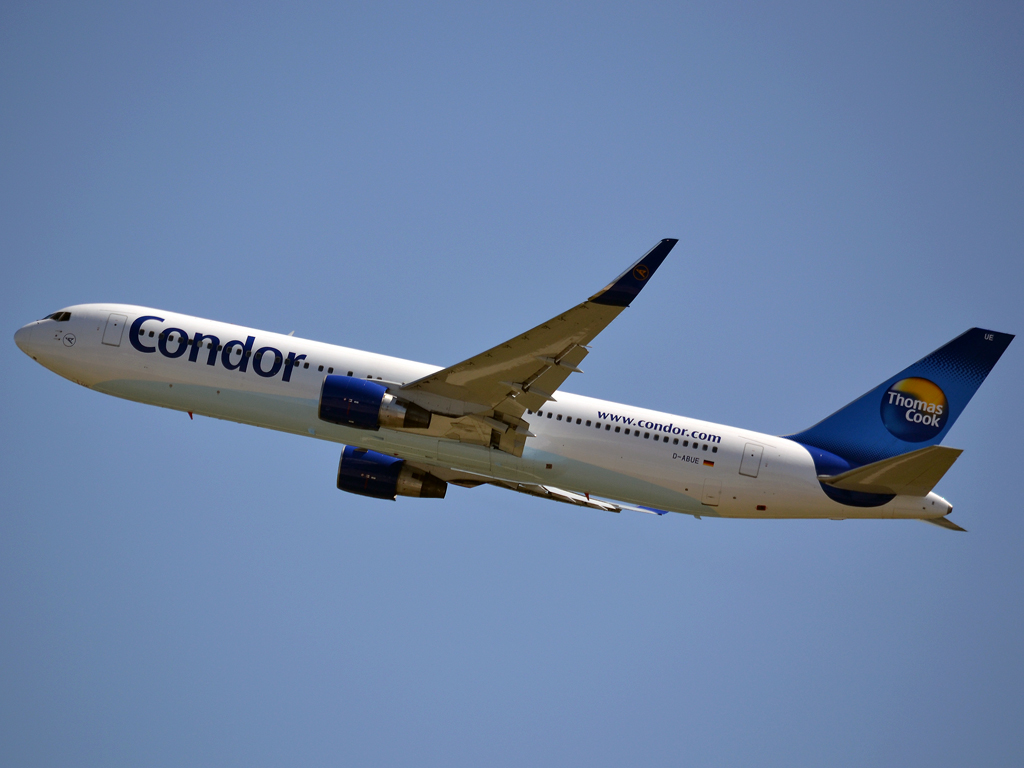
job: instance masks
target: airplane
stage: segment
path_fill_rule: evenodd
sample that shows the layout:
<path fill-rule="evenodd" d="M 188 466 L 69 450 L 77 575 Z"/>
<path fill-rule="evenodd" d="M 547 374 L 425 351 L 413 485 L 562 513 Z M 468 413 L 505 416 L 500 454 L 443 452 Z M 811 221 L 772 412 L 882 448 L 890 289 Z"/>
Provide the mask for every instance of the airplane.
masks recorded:
<path fill-rule="evenodd" d="M 82 386 L 121 398 L 342 444 L 336 483 L 340 490 L 380 499 L 444 497 L 449 484 L 468 488 L 489 485 L 565 503 L 602 510 L 730 518 L 919 519 L 952 530 L 965 530 L 947 518 L 953 506 L 932 490 L 962 452 L 940 443 L 1015 336 L 974 327 L 809 428 L 783 437 L 568 393 L 560 388 L 588 354 L 593 340 L 636 298 L 678 241 L 665 238 L 591 298 L 497 346 L 446 368 L 151 308 L 120 304 L 85 304 L 67 307 L 16 331 L 16 346 L 44 367 Z"/>

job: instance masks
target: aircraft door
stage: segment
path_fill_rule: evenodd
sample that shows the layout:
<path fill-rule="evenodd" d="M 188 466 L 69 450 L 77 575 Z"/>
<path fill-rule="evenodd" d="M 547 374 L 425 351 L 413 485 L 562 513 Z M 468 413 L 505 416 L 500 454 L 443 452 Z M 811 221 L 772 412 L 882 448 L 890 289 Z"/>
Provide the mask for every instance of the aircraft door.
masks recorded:
<path fill-rule="evenodd" d="M 740 468 L 738 473 L 751 477 L 756 477 L 758 476 L 763 450 L 763 446 L 758 445 L 748 442 L 745 446 Z"/>
<path fill-rule="evenodd" d="M 109 315 L 102 340 L 103 344 L 114 346 L 120 345 L 124 327 L 127 321 L 127 316 L 121 314 L 113 313 Z"/>
<path fill-rule="evenodd" d="M 701 501 L 703 505 L 712 506 L 718 506 L 721 498 L 722 482 L 710 478 L 705 480 Z"/>

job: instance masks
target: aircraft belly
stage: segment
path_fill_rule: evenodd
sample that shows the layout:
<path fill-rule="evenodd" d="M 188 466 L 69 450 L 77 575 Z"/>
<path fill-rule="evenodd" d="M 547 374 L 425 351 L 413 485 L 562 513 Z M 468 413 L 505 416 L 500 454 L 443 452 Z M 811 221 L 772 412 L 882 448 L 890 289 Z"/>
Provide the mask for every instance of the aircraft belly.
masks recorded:
<path fill-rule="evenodd" d="M 325 424 L 317 419 L 317 401 L 306 398 L 254 391 L 237 390 L 221 386 L 132 379 L 119 379 L 95 384 L 92 389 L 117 397 L 206 416 L 275 429 L 296 432 L 307 432 Z"/>

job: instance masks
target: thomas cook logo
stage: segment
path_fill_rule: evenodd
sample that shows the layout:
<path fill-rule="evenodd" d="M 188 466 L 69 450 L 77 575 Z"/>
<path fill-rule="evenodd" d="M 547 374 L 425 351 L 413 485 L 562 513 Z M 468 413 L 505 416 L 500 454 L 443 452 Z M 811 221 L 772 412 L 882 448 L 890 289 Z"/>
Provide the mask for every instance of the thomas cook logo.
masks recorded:
<path fill-rule="evenodd" d="M 648 278 L 650 274 L 649 269 L 645 265 L 641 264 L 634 267 L 632 274 L 635 279 L 642 282 Z"/>
<path fill-rule="evenodd" d="M 896 437 L 907 442 L 921 442 L 934 438 L 941 430 L 945 424 L 948 413 L 948 403 L 945 395 L 940 387 L 931 381 L 923 378 L 911 377 L 895 382 L 883 395 L 880 407 L 881 418 L 886 428 Z"/>

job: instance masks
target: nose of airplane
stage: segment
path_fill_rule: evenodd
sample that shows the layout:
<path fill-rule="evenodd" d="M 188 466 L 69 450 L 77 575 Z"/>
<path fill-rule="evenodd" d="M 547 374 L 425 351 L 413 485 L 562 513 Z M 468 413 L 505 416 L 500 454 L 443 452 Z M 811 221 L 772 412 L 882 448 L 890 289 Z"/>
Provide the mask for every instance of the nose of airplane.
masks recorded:
<path fill-rule="evenodd" d="M 31 341 L 36 323 L 30 323 L 17 330 L 14 336 L 15 343 L 22 351 L 31 356 Z"/>

